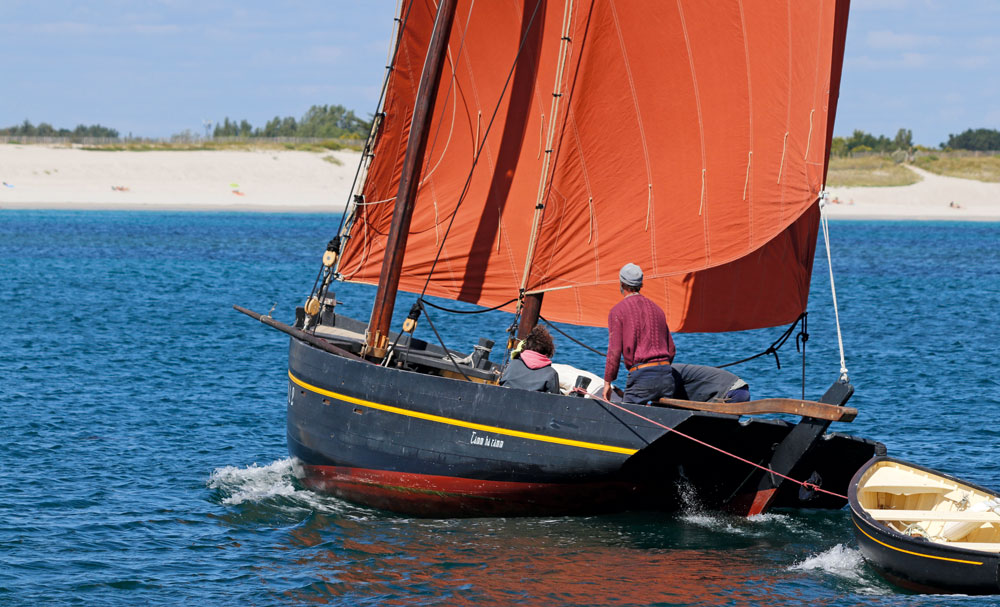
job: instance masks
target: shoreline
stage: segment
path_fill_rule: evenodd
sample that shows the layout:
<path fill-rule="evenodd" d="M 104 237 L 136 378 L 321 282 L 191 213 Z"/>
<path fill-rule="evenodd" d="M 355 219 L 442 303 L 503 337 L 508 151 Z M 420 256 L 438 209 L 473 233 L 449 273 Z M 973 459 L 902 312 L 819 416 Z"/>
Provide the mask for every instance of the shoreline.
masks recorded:
<path fill-rule="evenodd" d="M 334 215 L 342 213 L 346 205 L 321 205 L 271 204 L 210 204 L 112 203 L 72 203 L 50 202 L 11 203 L 0 200 L 0 211 L 37 211 L 126 212 L 241 213 L 280 214 L 325 214 Z"/>
<path fill-rule="evenodd" d="M 36 145 L 0 144 L 0 209 L 41 210 L 79 210 L 340 213 L 346 207 L 361 153 L 349 150 L 314 152 L 269 149 L 185 151 L 108 151 Z"/>
<path fill-rule="evenodd" d="M 101 151 L 41 145 L 0 144 L 0 210 L 141 211 L 195 212 L 304 213 L 335 214 L 343 212 L 348 201 L 361 153 L 348 150 L 316 152 L 265 149 L 247 150 L 179 151 Z M 827 212 L 829 220 L 936 221 L 1000 222 L 1000 184 L 941 176 L 909 166 L 922 180 L 912 185 L 891 187 L 831 187 Z"/>
<path fill-rule="evenodd" d="M 991 222 L 1000 220 L 1000 183 L 991 183 L 938 175 L 910 165 L 904 165 L 922 179 L 912 185 L 881 187 L 829 187 L 830 203 L 826 207 L 828 219 L 861 220 L 949 221 Z"/>

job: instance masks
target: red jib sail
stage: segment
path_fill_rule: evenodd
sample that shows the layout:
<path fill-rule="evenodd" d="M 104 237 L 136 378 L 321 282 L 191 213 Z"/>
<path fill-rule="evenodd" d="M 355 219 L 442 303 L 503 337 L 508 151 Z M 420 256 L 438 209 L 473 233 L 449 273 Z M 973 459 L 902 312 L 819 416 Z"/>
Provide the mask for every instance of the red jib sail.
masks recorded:
<path fill-rule="evenodd" d="M 520 290 L 545 293 L 543 315 L 550 320 L 604 327 L 609 309 L 618 301 L 618 269 L 631 261 L 645 271 L 644 294 L 663 306 L 674 331 L 729 331 L 788 324 L 806 308 L 819 217 L 818 198 L 825 179 L 846 31 L 848 1 L 682 0 L 659 2 L 497 0 L 458 3 L 405 253 L 400 289 L 459 300 L 492 307 L 517 297 Z M 436 7 L 430 0 L 403 3 L 402 26 L 378 135 L 363 188 L 364 202 L 356 208 L 338 270 L 347 280 L 377 284 L 419 79 Z"/>

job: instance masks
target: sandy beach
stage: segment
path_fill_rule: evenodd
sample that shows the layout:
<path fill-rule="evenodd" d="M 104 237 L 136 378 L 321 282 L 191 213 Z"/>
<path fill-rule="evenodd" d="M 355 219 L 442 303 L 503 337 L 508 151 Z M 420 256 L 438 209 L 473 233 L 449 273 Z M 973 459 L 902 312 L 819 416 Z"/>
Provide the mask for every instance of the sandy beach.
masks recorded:
<path fill-rule="evenodd" d="M 828 207 L 829 217 L 833 219 L 954 220 L 983 221 L 1000 221 L 1000 183 L 990 183 L 937 175 L 912 166 L 907 167 L 922 177 L 921 181 L 911 185 L 895 187 L 854 187 L 830 188 L 831 203 Z"/>
<path fill-rule="evenodd" d="M 322 152 L 262 150 L 246 151 L 92 151 L 63 147 L 7 144 L 0 147 L 0 209 L 198 210 L 217 211 L 340 212 L 348 200 L 360 154 L 352 151 Z M 831 188 L 830 219 L 880 219 L 1000 221 L 1000 184 L 939 176 L 910 166 L 923 179 L 910 186 Z"/>
<path fill-rule="evenodd" d="M 339 212 L 347 203 L 360 154 L 352 151 L 314 152 L 259 149 L 252 151 L 93 151 L 61 147 L 7 144 L 0 147 L 0 209 L 189 210 L 218 211 Z"/>

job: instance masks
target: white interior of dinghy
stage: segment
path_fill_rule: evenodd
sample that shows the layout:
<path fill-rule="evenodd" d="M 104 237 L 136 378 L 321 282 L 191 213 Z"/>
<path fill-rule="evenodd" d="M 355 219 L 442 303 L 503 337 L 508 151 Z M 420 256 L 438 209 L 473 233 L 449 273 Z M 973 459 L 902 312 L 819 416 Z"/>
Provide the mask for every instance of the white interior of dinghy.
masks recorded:
<path fill-rule="evenodd" d="M 949 479 L 892 461 L 883 461 L 877 463 L 862 476 L 857 492 L 859 504 L 876 520 L 904 534 L 956 547 L 989 552 L 1000 552 L 1000 498 Z"/>

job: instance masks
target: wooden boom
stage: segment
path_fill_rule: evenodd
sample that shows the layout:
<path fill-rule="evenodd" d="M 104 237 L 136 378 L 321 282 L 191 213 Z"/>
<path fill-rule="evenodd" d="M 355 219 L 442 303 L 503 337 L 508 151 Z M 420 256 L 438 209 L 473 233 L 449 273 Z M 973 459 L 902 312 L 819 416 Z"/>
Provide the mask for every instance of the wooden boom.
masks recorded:
<path fill-rule="evenodd" d="M 735 403 L 701 402 L 662 398 L 658 402 L 664 405 L 680 408 L 738 415 L 747 415 L 771 413 L 783 413 L 818 419 L 833 421 L 850 422 L 854 420 L 858 412 L 856 408 L 833 405 L 819 402 L 785 398 L 771 398 Z"/>

